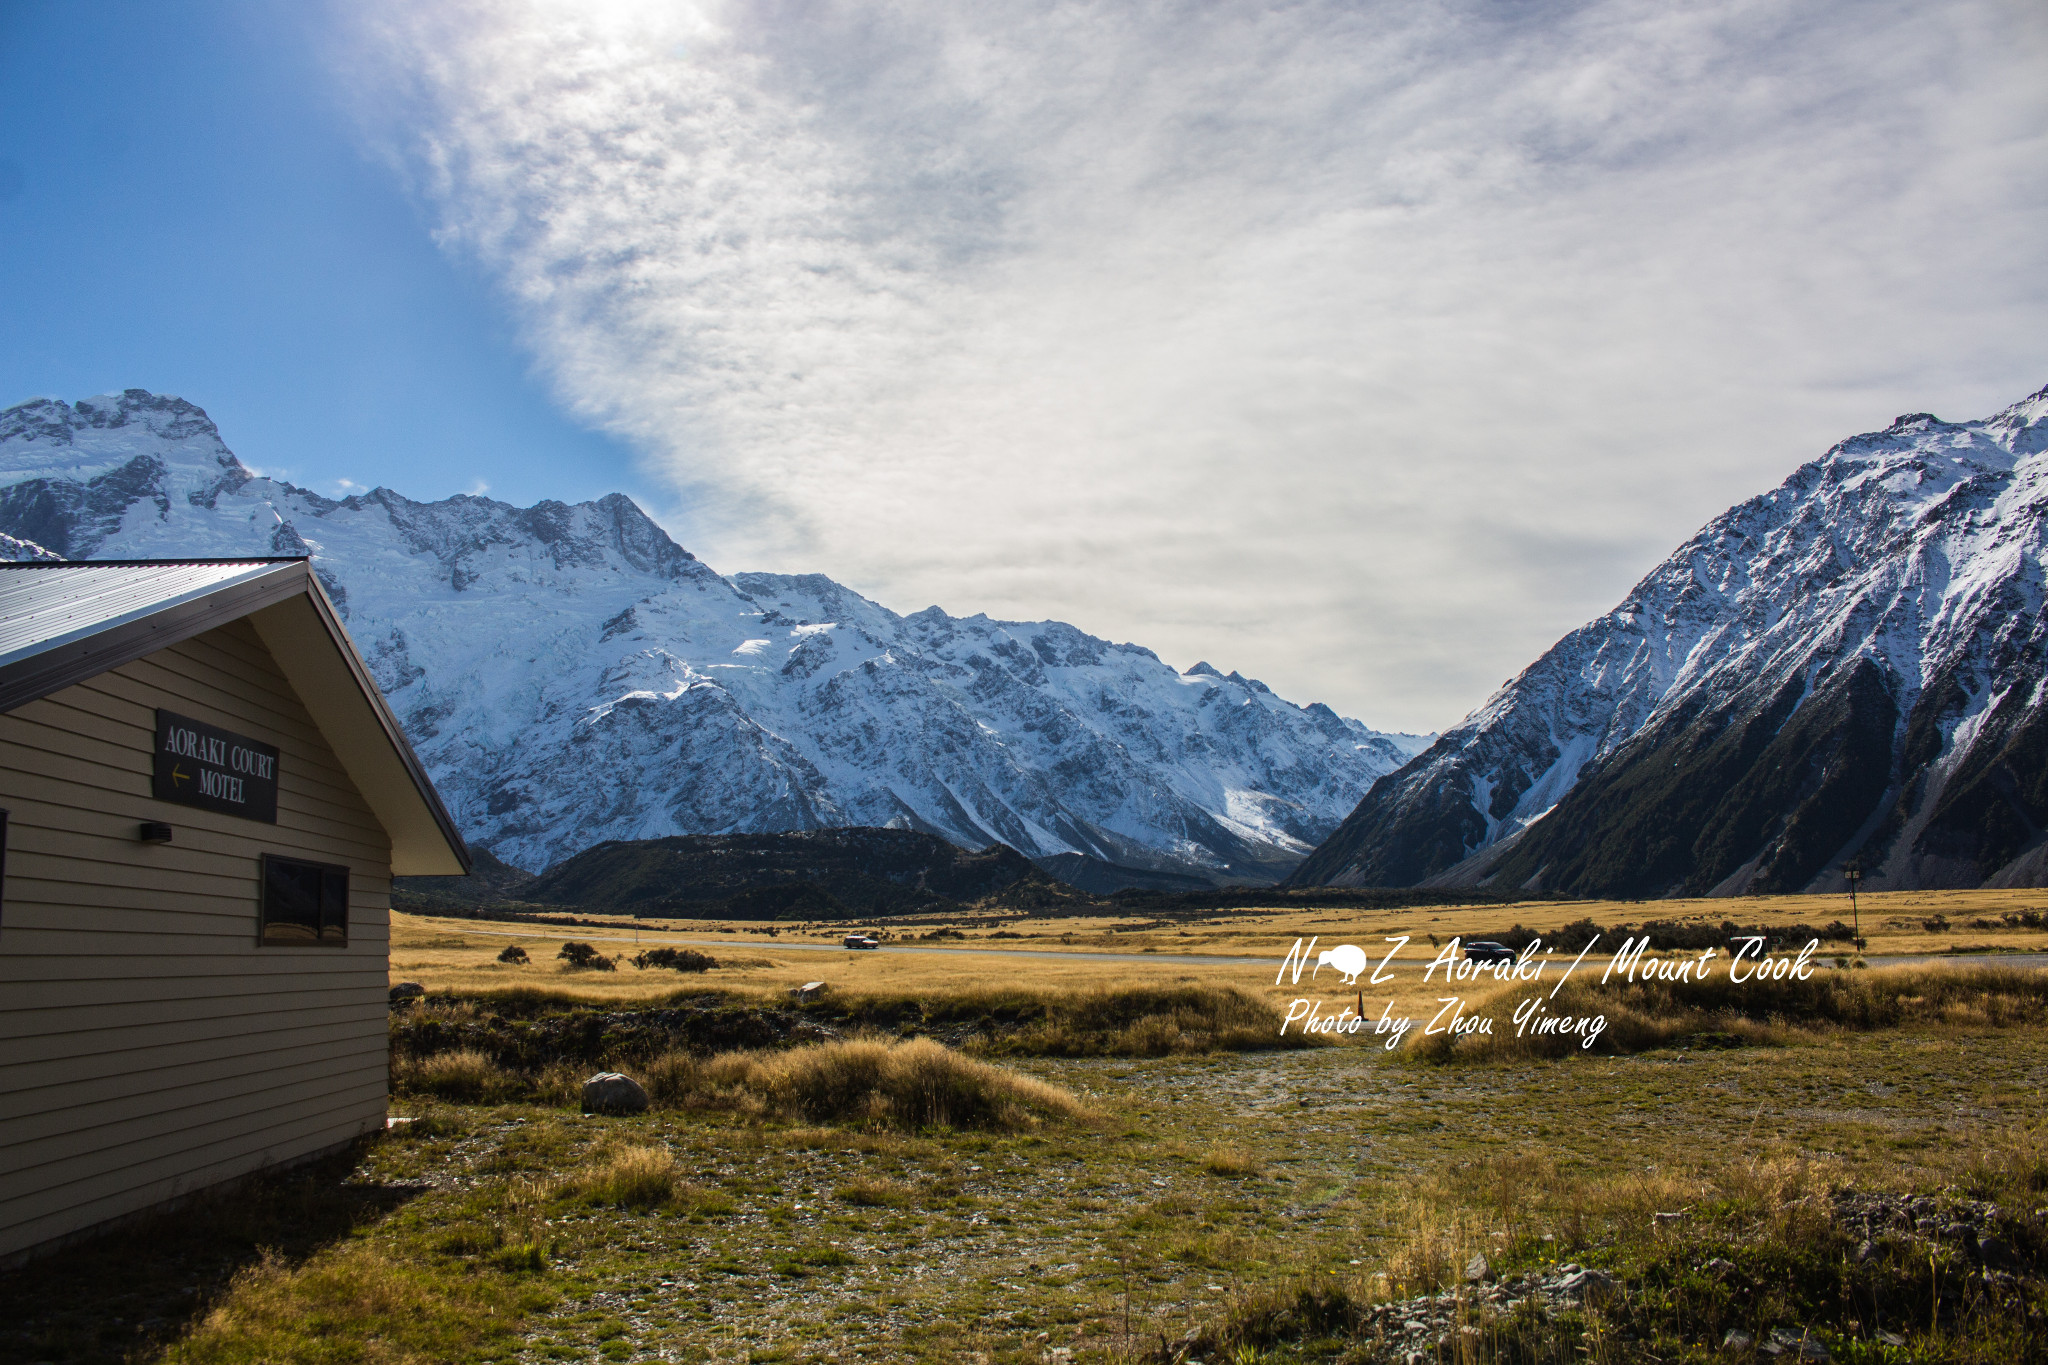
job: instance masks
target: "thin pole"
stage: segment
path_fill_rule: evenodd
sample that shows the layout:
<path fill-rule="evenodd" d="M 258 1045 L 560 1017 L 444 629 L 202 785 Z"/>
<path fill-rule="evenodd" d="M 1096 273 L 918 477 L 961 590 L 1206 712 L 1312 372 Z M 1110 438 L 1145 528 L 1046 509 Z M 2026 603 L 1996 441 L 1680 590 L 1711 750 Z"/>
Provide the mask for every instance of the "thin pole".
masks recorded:
<path fill-rule="evenodd" d="M 1852 931 L 1854 947 L 1860 955 L 1865 942 L 1860 932 L 1860 912 L 1858 906 L 1857 893 L 1862 873 L 1859 864 L 1851 864 L 1844 868 L 1844 874 L 1852 900 Z"/>

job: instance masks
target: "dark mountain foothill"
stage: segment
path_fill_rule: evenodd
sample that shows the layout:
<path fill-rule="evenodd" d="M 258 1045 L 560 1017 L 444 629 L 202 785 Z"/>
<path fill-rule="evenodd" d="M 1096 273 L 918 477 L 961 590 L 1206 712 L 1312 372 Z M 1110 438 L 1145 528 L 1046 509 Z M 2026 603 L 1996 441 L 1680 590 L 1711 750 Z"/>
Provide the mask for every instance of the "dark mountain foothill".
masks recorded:
<path fill-rule="evenodd" d="M 1207 878 L 1186 873 L 1131 867 L 1108 862 L 1076 852 L 1033 858 L 1037 866 L 1054 878 L 1078 890 L 1098 895 L 1112 895 L 1123 890 L 1138 889 L 1156 891 L 1201 893 L 1213 890 L 1217 883 Z"/>
<path fill-rule="evenodd" d="M 766 834 L 696 835 L 637 841 L 609 841 L 559 863 L 520 889 L 521 900 L 651 917 L 781 920 L 862 919 L 956 909 L 1031 883 L 1050 896 L 1071 895 L 1015 850 L 998 843 L 972 853 L 934 836 L 906 829 L 841 828 Z"/>
<path fill-rule="evenodd" d="M 571 926 L 585 923 L 572 915 L 780 922 L 876 919 L 995 911 L 1026 915 L 1160 916 L 1180 919 L 1222 911 L 1288 908 L 1380 909 L 1505 903 L 1493 893 L 1405 888 L 1326 888 L 1288 891 L 1251 887 L 1219 887 L 1177 876 L 1071 862 L 1057 865 L 1077 870 L 1096 885 L 1119 883 L 1118 873 L 1135 872 L 1154 885 L 1127 885 L 1107 894 L 1070 885 L 1003 844 L 970 851 L 918 831 L 858 827 L 781 833 L 692 836 L 603 843 L 536 876 L 512 867 L 480 849 L 472 878 L 401 878 L 394 881 L 393 908 L 418 913 L 464 917 L 516 917 Z"/>
<path fill-rule="evenodd" d="M 472 869 L 469 876 L 425 877 L 395 877 L 392 883 L 392 902 L 394 909 L 416 913 L 439 913 L 519 900 L 521 889 L 534 880 L 534 875 L 504 862 L 487 849 L 472 846 Z"/>

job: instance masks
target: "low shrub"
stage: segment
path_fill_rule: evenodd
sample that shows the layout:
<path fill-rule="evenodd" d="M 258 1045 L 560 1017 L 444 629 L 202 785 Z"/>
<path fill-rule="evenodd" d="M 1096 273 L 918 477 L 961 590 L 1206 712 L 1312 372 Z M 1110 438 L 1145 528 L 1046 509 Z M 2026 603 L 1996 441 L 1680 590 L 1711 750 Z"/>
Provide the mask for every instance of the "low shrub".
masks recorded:
<path fill-rule="evenodd" d="M 638 969 L 663 968 L 681 972 L 701 973 L 718 966 L 717 960 L 706 954 L 689 949 L 663 947 L 648 950 L 634 956 L 630 961 Z"/>
<path fill-rule="evenodd" d="M 1518 923 L 1507 931 L 1476 931 L 1463 935 L 1465 941 L 1496 941 L 1518 951 L 1539 938 L 1546 948 L 1572 954 L 1599 940 L 1617 944 L 1627 937 L 1648 937 L 1658 950 L 1695 951 L 1706 948 L 1729 949 L 1732 942 L 1753 937 L 1763 939 L 1768 951 L 1799 947 L 1816 938 L 1824 943 L 1854 943 L 1854 928 L 1836 919 L 1821 927 L 1793 924 L 1743 926 L 1729 919 L 1716 924 L 1700 920 L 1650 920 L 1638 925 L 1619 924 L 1604 927 L 1588 917 L 1552 930 L 1530 930 Z"/>
<path fill-rule="evenodd" d="M 1087 1111 L 1071 1093 L 1028 1076 L 966 1056 L 927 1038 L 902 1042 L 852 1041 L 805 1046 L 785 1051 L 751 1051 L 721 1054 L 702 1060 L 680 1053 L 659 1058 L 644 1069 L 644 1084 L 657 1104 L 733 1108 L 813 1121 L 887 1124 L 904 1128 L 945 1127 L 1000 1129 L 1028 1129 L 1046 1121 L 1081 1119 Z"/>
<path fill-rule="evenodd" d="M 556 957 L 566 964 L 564 970 L 586 970 L 613 971 L 617 968 L 614 959 L 604 956 L 589 943 L 565 942 Z"/>
<path fill-rule="evenodd" d="M 525 948 L 516 944 L 505 947 L 497 957 L 498 962 L 517 965 L 529 964 L 530 958 Z"/>

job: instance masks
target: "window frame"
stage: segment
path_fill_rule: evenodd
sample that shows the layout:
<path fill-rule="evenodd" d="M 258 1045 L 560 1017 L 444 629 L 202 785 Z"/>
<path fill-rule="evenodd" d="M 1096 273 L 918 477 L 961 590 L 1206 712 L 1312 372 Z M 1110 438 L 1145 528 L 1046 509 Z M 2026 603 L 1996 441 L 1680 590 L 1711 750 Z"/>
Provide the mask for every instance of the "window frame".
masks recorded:
<path fill-rule="evenodd" d="M 264 852 L 259 861 L 258 915 L 256 940 L 260 948 L 346 948 L 349 943 L 352 891 L 352 873 L 348 866 L 287 855 Z M 312 870 L 319 874 L 321 891 L 313 937 L 272 936 L 273 923 L 271 899 L 273 866 Z M 340 882 L 338 937 L 329 934 L 327 893 L 336 874 Z M 289 919 L 280 915 L 274 922 L 280 927 L 289 925 L 303 927 L 303 919 Z"/>

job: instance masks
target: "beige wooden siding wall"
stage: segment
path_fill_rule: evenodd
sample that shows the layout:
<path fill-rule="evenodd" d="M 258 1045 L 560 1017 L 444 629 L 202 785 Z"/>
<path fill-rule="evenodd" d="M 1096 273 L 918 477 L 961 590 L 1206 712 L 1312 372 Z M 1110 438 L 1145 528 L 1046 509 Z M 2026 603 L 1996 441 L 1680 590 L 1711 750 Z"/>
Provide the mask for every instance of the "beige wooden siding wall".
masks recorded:
<path fill-rule="evenodd" d="M 4 900 L 0 900 L 0 1257 L 205 1186 L 342 1142 L 382 1123 L 386 1102 L 389 841 L 250 625 L 242 620 L 0 716 L 0 805 L 10 812 Z M 155 800 L 150 793 L 157 706 L 274 744 L 280 749 L 278 819 L 275 826 Z M 350 940 L 345 948 L 258 946 L 259 855 L 267 851 L 351 867 Z M 136 836 L 145 819 L 171 823 L 172 844 L 143 844 Z"/>

